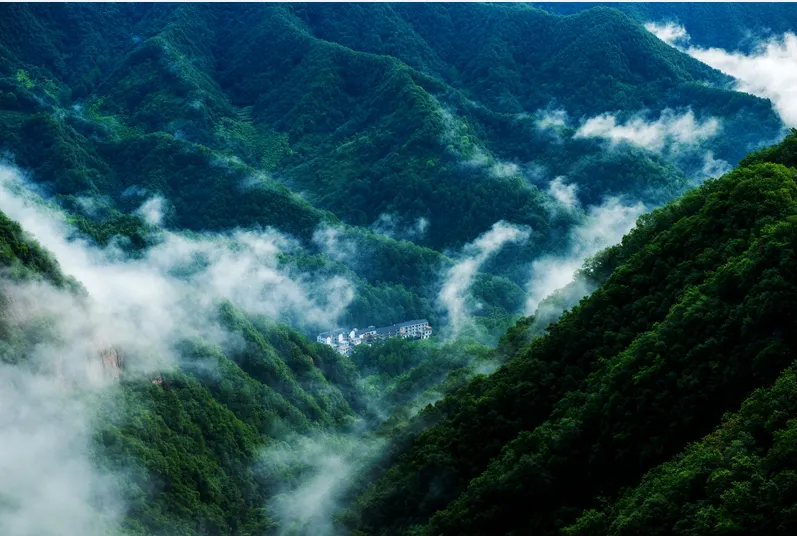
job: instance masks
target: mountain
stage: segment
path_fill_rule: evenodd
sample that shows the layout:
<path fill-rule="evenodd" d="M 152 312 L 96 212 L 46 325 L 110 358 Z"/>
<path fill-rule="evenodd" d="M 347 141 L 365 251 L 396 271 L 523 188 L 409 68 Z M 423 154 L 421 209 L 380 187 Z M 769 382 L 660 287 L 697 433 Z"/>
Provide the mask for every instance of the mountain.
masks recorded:
<path fill-rule="evenodd" d="M 76 6 L 13 6 L 4 20 L 31 24 L 2 30 L 6 72 L 24 80 L 6 80 L 5 93 L 15 93 L 16 108 L 32 113 L 39 109 L 38 100 L 66 110 L 67 133 L 46 136 L 48 145 L 63 136 L 81 136 L 82 166 L 55 180 L 46 164 L 22 156 L 10 133 L 22 128 L 6 123 L 5 146 L 61 194 L 98 190 L 116 200 L 131 181 L 129 154 L 164 163 L 141 172 L 143 187 L 168 197 L 175 207 L 174 224 L 194 228 L 220 228 L 260 222 L 304 236 L 320 219 L 267 176 L 300 190 L 315 204 L 356 225 L 373 224 L 381 214 L 394 214 L 407 222 L 426 217 L 429 235 L 420 242 L 438 249 L 471 240 L 499 219 L 531 225 L 544 241 L 569 222 L 550 221 L 544 207 L 545 197 L 521 168 L 541 163 L 551 176 L 576 172 L 573 181 L 586 192 L 584 202 L 590 205 L 609 193 L 669 199 L 687 187 L 680 172 L 654 151 L 641 156 L 630 147 L 602 156 L 600 140 L 572 139 L 551 145 L 550 133 L 535 128 L 542 109 L 562 109 L 576 120 L 609 112 L 626 116 L 645 111 L 654 118 L 665 109 L 691 109 L 698 120 L 721 117 L 723 135 L 706 145 L 716 157 L 734 163 L 753 147 L 776 137 L 781 125 L 766 101 L 725 90 L 729 78 L 661 42 L 634 21 L 614 10 L 599 8 L 566 18 L 523 6 L 390 5 L 132 6 L 83 7 Z M 235 157 L 263 172 L 269 195 L 248 194 L 252 204 L 228 209 L 235 194 L 217 185 L 230 163 L 213 168 L 214 152 L 221 162 Z M 183 184 L 197 181 L 200 168 L 216 205 L 203 204 L 210 195 L 174 196 Z M 24 31 L 42 31 L 51 37 L 46 45 L 27 45 Z M 629 162 L 647 162 L 644 172 L 623 173 Z M 370 20 L 379 20 L 378 35 L 365 32 Z M 198 144 L 212 151 L 196 148 L 192 163 L 180 160 Z M 80 50 L 63 58 L 57 50 Z M 591 182 L 614 184 L 603 190 Z M 107 42 L 95 57 L 87 54 Z M 287 206 L 297 217 L 286 218 Z M 45 136 L 44 124 L 34 128 Z"/>
<path fill-rule="evenodd" d="M 629 212 L 661 204 L 779 136 L 783 126 L 768 101 L 729 90 L 730 78 L 661 42 L 631 18 L 613 9 L 597 8 L 565 18 L 523 5 L 403 5 L 399 4 L 303 5 L 13 5 L 3 7 L 0 41 L 0 147 L 75 218 L 77 226 L 103 245 L 117 233 L 128 237 L 130 250 L 145 250 L 155 240 L 140 208 L 154 198 L 158 204 L 157 225 L 176 231 L 223 232 L 236 228 L 271 227 L 298 239 L 315 260 L 294 262 L 297 270 L 334 271 L 356 281 L 357 297 L 342 322 L 354 324 L 390 323 L 417 316 L 447 322 L 436 302 L 442 274 L 458 260 L 459 252 L 499 221 L 523 227 L 532 246 L 511 248 L 483 266 L 507 292 L 480 296 L 483 317 L 502 317 L 497 334 L 524 310 L 530 290 L 527 265 L 545 254 L 567 256 L 575 248 L 572 237 L 596 215 L 625 202 Z M 401 302 L 400 312 L 377 304 Z M 26 35 L 44 35 L 33 44 Z M 590 244 L 580 256 L 595 253 Z"/>
<path fill-rule="evenodd" d="M 508 332 L 503 344 L 517 347 L 509 362 L 493 374 L 473 381 L 421 413 L 418 429 L 398 439 L 376 485 L 364 493 L 350 523 L 364 534 L 518 534 L 530 531 L 547 534 L 585 534 L 690 531 L 703 534 L 726 526 L 731 533 L 762 528 L 756 521 L 767 518 L 765 533 L 786 533 L 794 518 L 766 490 L 783 486 L 787 494 L 788 447 L 783 442 L 790 426 L 788 402 L 776 399 L 793 381 L 795 279 L 793 255 L 797 185 L 796 131 L 781 144 L 748 157 L 734 171 L 641 218 L 608 261 L 618 264 L 601 286 L 551 326 L 544 336 L 525 343 L 523 322 Z M 756 457 L 742 471 L 730 443 L 739 440 L 740 456 Z"/>
<path fill-rule="evenodd" d="M 651 22 L 671 22 L 683 25 L 688 31 L 693 44 L 704 47 L 717 47 L 732 51 L 738 50 L 746 52 L 751 51 L 759 40 L 794 31 L 793 22 L 797 9 L 789 3 L 764 3 L 757 5 L 742 3 L 723 3 L 712 7 L 702 3 L 652 3 L 646 2 L 610 3 L 580 2 L 578 3 L 534 3 L 530 5 L 556 14 L 569 15 L 597 7 L 610 7 L 621 11 L 643 24 Z"/>
<path fill-rule="evenodd" d="M 734 90 L 735 80 L 661 41 L 643 26 L 651 20 L 684 22 L 702 43 L 736 42 L 747 28 L 789 29 L 789 7 L 563 6 L 516 4 L 11 4 L 0 5 L 0 406 L 0 533 L 114 535 L 496 534 L 789 533 L 793 527 L 790 430 L 795 292 L 793 266 L 797 131 L 787 132 L 771 101 Z M 343 355 L 314 337 L 332 327 L 386 325 L 421 317 L 434 326 L 432 340 L 388 339 Z M 729 22 L 727 36 L 709 22 L 707 12 Z"/>
<path fill-rule="evenodd" d="M 270 523 L 262 515 L 262 505 L 270 495 L 268 483 L 256 479 L 249 468 L 260 450 L 285 438 L 286 429 L 296 434 L 344 425 L 365 408 L 354 381 L 358 372 L 350 361 L 328 347 L 311 343 L 292 329 L 245 315 L 229 304 L 221 304 L 218 321 L 232 334 L 238 334 L 242 341 L 233 352 L 203 340 L 174 341 L 183 359 L 179 368 L 162 362 L 160 371 L 144 373 L 128 360 L 140 359 L 132 349 L 93 347 L 84 356 L 72 355 L 89 340 L 64 341 L 65 329 L 75 320 L 61 318 L 55 305 L 60 300 L 70 300 L 69 315 L 90 316 L 92 299 L 79 283 L 63 274 L 57 262 L 17 225 L 0 212 L 0 262 L 3 266 L 0 373 L 4 383 L 3 406 L 12 399 L 19 415 L 6 415 L 7 449 L 0 462 L 6 477 L 0 489 L 0 527 L 8 534 L 30 529 L 46 530 L 27 517 L 33 501 L 50 501 L 20 486 L 16 478 L 40 478 L 55 485 L 69 485 L 83 452 L 75 454 L 70 424 L 75 425 L 74 396 L 85 394 L 96 411 L 91 420 L 91 457 L 109 475 L 126 506 L 120 530 L 125 534 L 236 532 L 266 530 Z M 69 411 L 56 422 L 36 403 L 43 387 L 51 402 L 62 399 Z M 96 369 L 116 379 L 113 391 L 88 389 Z M 98 519 L 113 509 L 111 498 L 91 497 L 90 502 Z M 89 493 L 98 494 L 107 483 L 88 472 L 78 473 L 95 488 Z M 60 527 L 79 530 L 79 513 L 56 520 Z M 38 455 L 31 467 L 18 467 L 22 448 Z M 287 460 L 278 469 L 284 472 L 299 470 Z M 42 348 L 56 348 L 64 354 L 52 356 Z M 64 467 L 49 467 L 57 459 Z M 64 443 L 64 429 L 71 432 Z M 73 482 L 77 494 L 82 486 Z M 42 447 L 40 441 L 54 442 Z"/>

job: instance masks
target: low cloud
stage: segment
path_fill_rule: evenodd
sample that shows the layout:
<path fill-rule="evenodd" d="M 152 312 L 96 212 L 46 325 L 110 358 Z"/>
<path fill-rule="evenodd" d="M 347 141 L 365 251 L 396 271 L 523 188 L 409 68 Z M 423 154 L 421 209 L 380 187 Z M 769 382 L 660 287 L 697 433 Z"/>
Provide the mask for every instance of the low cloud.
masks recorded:
<path fill-rule="evenodd" d="M 342 510 L 345 505 L 344 496 L 350 492 L 357 474 L 374 460 L 382 451 L 383 442 L 379 439 L 357 435 L 331 434 L 317 434 L 312 436 L 296 436 L 264 450 L 255 469 L 256 473 L 277 482 L 278 491 L 267 505 L 270 515 L 279 525 L 275 531 L 278 536 L 303 536 L 344 534 L 334 523 L 334 515 Z"/>
<path fill-rule="evenodd" d="M 700 179 L 704 179 L 718 177 L 732 170 L 732 166 L 725 160 L 715 158 L 712 151 L 707 151 L 704 156 L 703 162 L 703 166 L 700 173 Z"/>
<path fill-rule="evenodd" d="M 395 214 L 383 213 L 377 219 L 371 227 L 374 232 L 385 235 L 398 240 L 409 240 L 414 241 L 424 238 L 429 228 L 429 220 L 424 217 L 420 217 L 414 220 L 407 222 Z"/>
<path fill-rule="evenodd" d="M 489 172 L 492 177 L 497 178 L 504 178 L 514 176 L 518 174 L 520 169 L 518 165 L 513 163 L 501 161 L 497 161 L 489 166 Z"/>
<path fill-rule="evenodd" d="M 586 120 L 576 132 L 574 138 L 598 138 L 606 140 L 613 145 L 626 143 L 653 151 L 661 151 L 668 147 L 678 149 L 682 146 L 698 143 L 714 136 L 719 132 L 720 124 L 719 120 L 712 117 L 703 121 L 697 120 L 691 109 L 679 114 L 673 110 L 665 109 L 657 120 L 649 121 L 639 114 L 621 123 L 614 114 L 606 113 Z"/>
<path fill-rule="evenodd" d="M 480 267 L 505 244 L 511 242 L 519 242 L 527 239 L 529 235 L 528 230 L 509 224 L 503 221 L 499 221 L 493 225 L 491 229 L 463 248 L 461 259 L 449 269 L 444 283 L 438 297 L 439 303 L 447 313 L 451 335 L 455 337 L 470 322 L 471 312 L 469 289 Z"/>
<path fill-rule="evenodd" d="M 676 23 L 671 22 L 663 23 L 655 23 L 651 22 L 645 24 L 645 28 L 663 41 L 671 45 L 686 45 L 691 38 L 684 27 Z"/>
<path fill-rule="evenodd" d="M 142 216 L 149 225 L 159 226 L 162 224 L 165 200 L 160 196 L 156 196 L 149 199 L 140 206 L 136 213 Z"/>
<path fill-rule="evenodd" d="M 356 242 L 354 237 L 350 236 L 342 226 L 334 226 L 323 224 L 318 227 L 314 232 L 313 241 L 327 257 L 335 261 L 350 265 L 357 252 Z"/>
<path fill-rule="evenodd" d="M 141 259 L 127 259 L 114 248 L 99 249 L 82 240 L 71 240 L 72 230 L 60 214 L 31 199 L 15 195 L 10 187 L 24 185 L 24 180 L 18 172 L 6 166 L 0 168 L 0 209 L 17 221 L 58 259 L 64 272 L 78 279 L 98 303 L 109 308 L 106 316 L 130 319 L 130 311 L 146 311 L 153 321 L 128 327 L 139 337 L 149 329 L 155 329 L 173 336 L 178 326 L 197 327 L 191 319 L 197 316 L 197 311 L 207 311 L 223 300 L 229 300 L 250 312 L 276 318 L 286 314 L 297 316 L 312 324 L 326 325 L 335 319 L 353 296 L 351 286 L 344 280 L 307 281 L 295 279 L 278 269 L 279 252 L 300 248 L 295 241 L 273 230 L 255 231 L 236 231 L 226 234 L 205 234 L 191 237 L 164 231 L 159 244 L 149 249 Z M 163 340 L 165 334 L 152 332 L 150 339 Z M 186 308 L 187 300 L 194 302 Z"/>
<path fill-rule="evenodd" d="M 749 54 L 738 52 L 731 53 L 719 48 L 704 49 L 693 47 L 688 48 L 686 52 L 697 59 L 736 78 L 736 90 L 770 99 L 784 123 L 790 126 L 797 126 L 797 35 L 788 33 L 780 37 L 761 43 Z"/>
<path fill-rule="evenodd" d="M 64 388 L 54 377 L 37 376 L 19 366 L 0 365 L 0 476 L 0 533 L 10 535 L 37 535 L 76 534 L 95 536 L 114 534 L 124 509 L 110 477 L 102 474 L 91 462 L 90 410 L 84 402 Z"/>
<path fill-rule="evenodd" d="M 560 176 L 553 179 L 548 186 L 548 193 L 563 207 L 569 210 L 576 208 L 579 204 L 577 194 L 578 184 L 565 184 L 565 177 Z"/>
<path fill-rule="evenodd" d="M 557 109 L 555 110 L 548 110 L 539 112 L 535 123 L 538 128 L 542 130 L 566 126 L 568 121 L 568 115 L 566 111 L 562 109 Z"/>
<path fill-rule="evenodd" d="M 797 35 L 791 33 L 761 41 L 750 53 L 730 52 L 720 48 L 703 48 L 688 45 L 689 35 L 684 27 L 673 23 L 664 24 L 648 23 L 645 27 L 664 41 L 704 63 L 729 75 L 736 79 L 735 89 L 771 100 L 782 121 L 792 127 L 797 126 Z"/>
<path fill-rule="evenodd" d="M 619 198 L 612 197 L 604 201 L 601 205 L 590 207 L 583 222 L 571 230 L 568 237 L 568 250 L 562 255 L 546 255 L 534 261 L 531 267 L 531 277 L 528 287 L 529 297 L 526 308 L 526 314 L 533 314 L 543 299 L 572 282 L 575 275 L 587 258 L 620 241 L 625 234 L 632 229 L 637 219 L 647 209 L 642 203 L 626 204 Z"/>
<path fill-rule="evenodd" d="M 3 301 L 1 322 L 9 329 L 35 331 L 31 344 L 21 350 L 5 346 L 3 359 L 20 360 L 18 366 L 0 365 L 0 534 L 84 534 L 90 536 L 111 534 L 124 509 L 109 477 L 96 469 L 91 452 L 91 428 L 96 394 L 113 389 L 122 364 L 127 374 L 152 376 L 176 363 L 180 356 L 174 346 L 185 338 L 198 337 L 223 346 L 240 342 L 217 323 L 218 306 L 225 300 L 248 312 L 279 319 L 287 316 L 312 326 L 333 324 L 354 296 L 351 282 L 339 277 L 307 279 L 295 278 L 281 270 L 278 260 L 280 253 L 301 247 L 277 231 L 237 231 L 229 234 L 188 236 L 162 231 L 160 243 L 134 259 L 112 246 L 99 248 L 75 236 L 63 213 L 31 192 L 23 175 L 16 168 L 0 164 L 0 209 L 57 258 L 64 273 L 81 281 L 86 294 L 57 289 L 43 280 L 0 281 L 0 297 Z"/>

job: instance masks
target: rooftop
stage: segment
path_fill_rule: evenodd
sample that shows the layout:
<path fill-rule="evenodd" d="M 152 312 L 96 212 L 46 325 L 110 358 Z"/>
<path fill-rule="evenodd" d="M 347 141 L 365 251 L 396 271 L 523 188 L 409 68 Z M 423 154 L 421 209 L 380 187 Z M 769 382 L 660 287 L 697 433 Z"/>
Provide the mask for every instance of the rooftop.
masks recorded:
<path fill-rule="evenodd" d="M 388 333 L 398 331 L 402 328 L 414 325 L 420 324 L 425 325 L 429 322 L 425 319 L 416 319 L 395 324 L 388 326 L 378 328 L 374 331 L 378 334 Z"/>
<path fill-rule="evenodd" d="M 351 330 L 348 328 L 337 328 L 332 330 L 320 333 L 318 336 L 323 338 L 330 337 L 335 338 L 338 334 L 343 334 L 347 336 Z"/>

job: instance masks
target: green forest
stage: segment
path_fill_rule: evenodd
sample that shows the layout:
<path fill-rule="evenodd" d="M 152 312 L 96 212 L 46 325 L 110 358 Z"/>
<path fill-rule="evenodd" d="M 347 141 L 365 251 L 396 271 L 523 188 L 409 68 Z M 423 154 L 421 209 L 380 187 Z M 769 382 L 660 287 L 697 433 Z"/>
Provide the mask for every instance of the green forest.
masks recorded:
<path fill-rule="evenodd" d="M 702 535 L 790 535 L 797 532 L 797 364 L 797 133 L 784 114 L 788 102 L 713 67 L 649 31 L 650 23 L 683 25 L 692 44 L 745 62 L 768 61 L 763 44 L 786 47 L 797 28 L 791 4 L 780 4 L 130 3 L 0 5 L 0 424 L 0 535 L 185 536 Z M 334 328 L 383 326 L 423 318 L 433 327 L 430 339 L 391 337 L 341 352 L 315 337 Z"/>

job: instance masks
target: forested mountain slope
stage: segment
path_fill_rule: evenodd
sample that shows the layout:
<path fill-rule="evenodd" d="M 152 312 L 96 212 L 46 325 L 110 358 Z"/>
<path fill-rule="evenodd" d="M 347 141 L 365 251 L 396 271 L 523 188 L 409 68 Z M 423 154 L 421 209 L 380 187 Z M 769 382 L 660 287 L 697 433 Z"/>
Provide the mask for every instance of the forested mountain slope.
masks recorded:
<path fill-rule="evenodd" d="M 789 425 L 788 400 L 776 398 L 788 390 L 794 356 L 797 291 L 794 256 L 797 188 L 796 132 L 778 146 L 747 157 L 737 169 L 690 192 L 678 200 L 642 218 L 620 247 L 622 262 L 599 289 L 550 327 L 546 335 L 522 346 L 509 363 L 489 377 L 478 379 L 422 413 L 419 420 L 430 427 L 398 440 L 389 467 L 375 486 L 364 493 L 352 522 L 362 534 L 521 534 L 530 531 L 552 535 L 582 516 L 567 534 L 602 534 L 610 525 L 614 534 L 708 532 L 723 526 L 733 532 L 752 530 L 767 517 L 765 533 L 787 533 L 793 522 L 786 503 L 767 495 L 767 486 L 788 486 L 789 459 L 785 436 Z M 739 436 L 741 455 L 761 457 L 735 462 L 711 453 L 732 441 Z M 689 448 L 719 425 L 724 413 L 737 411 L 744 402 L 741 415 L 729 417 L 715 435 Z M 508 333 L 507 344 L 523 335 L 522 323 Z M 739 422 L 748 414 L 762 424 Z M 619 493 L 631 488 L 613 508 Z M 783 374 L 774 392 L 768 389 Z"/>
<path fill-rule="evenodd" d="M 238 343 L 215 342 L 211 333 L 181 340 L 147 341 L 149 351 L 172 356 L 142 355 L 136 345 L 108 346 L 101 341 L 116 341 L 124 327 L 110 318 L 101 320 L 91 314 L 102 296 L 87 294 L 80 283 L 63 275 L 57 262 L 17 225 L 0 212 L 0 259 L 3 269 L 0 284 L 0 378 L 3 384 L 3 406 L 18 412 L 4 415 L 4 453 L 0 458 L 4 478 L 0 488 L 0 528 L 5 534 L 52 533 L 47 523 L 56 522 L 59 529 L 88 534 L 227 534 L 262 533 L 275 525 L 262 508 L 278 491 L 285 492 L 304 474 L 306 461 L 287 455 L 258 469 L 262 453 L 283 449 L 297 437 L 346 430 L 357 418 L 371 418 L 353 362 L 326 346 L 312 343 L 290 328 L 244 312 L 229 303 L 220 303 L 212 321 Z M 41 495 L 20 483 L 20 477 L 52 490 Z M 70 514 L 58 510 L 68 496 L 77 498 Z M 48 513 L 42 519 L 31 515 L 31 509 Z M 27 453 L 35 455 L 31 464 L 21 464 Z M 60 486 L 73 488 L 66 496 Z"/>
<path fill-rule="evenodd" d="M 794 31 L 794 22 L 797 18 L 797 7 L 790 3 L 763 3 L 755 4 L 740 2 L 725 2 L 714 5 L 700 2 L 668 3 L 630 2 L 618 3 L 575 2 L 571 3 L 532 3 L 531 5 L 558 14 L 569 15 L 600 6 L 614 8 L 622 11 L 641 23 L 656 22 L 674 22 L 686 27 L 690 35 L 692 44 L 707 47 L 718 47 L 727 50 L 736 50 L 749 51 L 763 38 Z"/>
<path fill-rule="evenodd" d="M 42 143 L 64 146 L 63 137 L 82 136 L 79 164 L 57 178 L 34 150 L 26 150 L 14 141 L 30 121 L 6 112 L 4 146 L 36 169 L 36 180 L 53 183 L 58 194 L 99 191 L 117 200 L 131 181 L 132 153 L 144 164 L 142 186 L 167 197 L 175 205 L 173 224 L 196 228 L 216 228 L 260 222 L 302 235 L 321 218 L 267 177 L 269 173 L 353 225 L 374 224 L 383 213 L 397 216 L 405 225 L 424 217 L 429 223 L 428 234 L 419 242 L 440 248 L 471 240 L 499 219 L 530 225 L 545 248 L 555 246 L 555 236 L 569 221 L 551 221 L 545 207 L 548 200 L 531 169 L 542 167 L 548 180 L 563 173 L 582 189 L 584 204 L 597 204 L 603 195 L 622 194 L 660 201 L 683 191 L 696 162 L 628 145 L 604 155 L 601 140 L 574 136 L 580 121 L 604 113 L 615 113 L 620 121 L 644 112 L 652 122 L 665 110 L 692 110 L 698 122 L 720 118 L 720 133 L 698 141 L 717 158 L 734 162 L 753 147 L 776 138 L 781 125 L 766 101 L 726 90 L 729 78 L 664 44 L 631 19 L 612 9 L 597 9 L 566 18 L 523 6 L 392 5 L 386 4 L 333 6 L 312 5 L 6 6 L 1 38 L 4 77 L 4 108 L 30 117 L 34 112 L 57 117 L 63 134 L 36 124 Z M 247 205 L 232 207 L 238 175 L 252 173 L 227 159 L 236 158 L 265 173 L 259 176 L 268 193 L 247 192 Z M 538 128 L 548 109 L 564 111 L 573 119 L 551 131 Z M 198 180 L 200 169 L 204 186 L 187 193 L 184 185 Z M 24 35 L 45 35 L 31 44 Z"/>
<path fill-rule="evenodd" d="M 787 533 L 793 528 L 790 436 L 795 322 L 794 224 L 797 220 L 797 131 L 774 147 L 743 156 L 782 137 L 785 130 L 770 101 L 732 90 L 734 80 L 664 43 L 643 28 L 656 6 L 579 9 L 565 16 L 521 4 L 13 4 L 0 5 L 0 210 L 0 301 L 0 407 L 5 407 L 0 469 L 0 533 L 114 535 L 504 534 Z M 383 325 L 423 317 L 435 326 L 432 341 L 390 340 L 343 355 L 313 338 L 333 326 Z M 756 16 L 722 6 L 723 18 L 760 25 L 782 11 L 769 7 Z M 539 316 L 522 317 L 587 259 L 575 282 L 543 303 Z M 617 245 L 593 255 L 629 229 L 639 214 L 660 205 Z M 597 286 L 597 290 L 543 331 L 562 309 Z"/>

